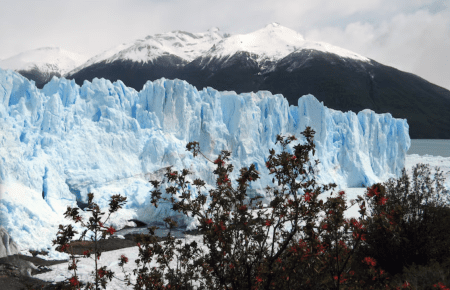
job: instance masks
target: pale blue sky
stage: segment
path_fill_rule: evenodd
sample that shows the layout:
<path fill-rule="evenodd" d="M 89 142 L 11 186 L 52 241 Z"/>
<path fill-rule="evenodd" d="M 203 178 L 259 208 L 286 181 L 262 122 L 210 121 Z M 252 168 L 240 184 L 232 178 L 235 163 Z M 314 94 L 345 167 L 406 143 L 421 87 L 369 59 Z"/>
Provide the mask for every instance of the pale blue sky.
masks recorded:
<path fill-rule="evenodd" d="M 90 0 L 0 0 L 0 59 L 4 59 L 27 50 L 48 46 L 57 46 L 72 51 L 91 56 L 122 43 L 127 42 L 153 34 L 175 30 L 183 30 L 191 32 L 202 32 L 214 26 L 231 34 L 252 32 L 272 22 L 277 22 L 282 25 L 300 32 L 306 39 L 324 41 L 353 51 L 387 65 L 416 74 L 440 86 L 450 89 L 450 0 L 318 0 L 312 1 L 274 0 L 236 0 L 226 1 L 204 0 Z"/>

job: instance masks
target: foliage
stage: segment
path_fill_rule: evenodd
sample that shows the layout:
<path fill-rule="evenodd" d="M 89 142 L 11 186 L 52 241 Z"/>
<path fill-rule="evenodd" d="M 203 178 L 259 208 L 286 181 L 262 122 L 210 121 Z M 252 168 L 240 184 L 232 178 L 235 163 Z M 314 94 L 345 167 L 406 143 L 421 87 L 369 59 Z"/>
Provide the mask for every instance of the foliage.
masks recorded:
<path fill-rule="evenodd" d="M 186 243 L 175 239 L 169 230 L 168 238 L 160 242 L 155 235 L 156 227 L 149 227 L 150 235 L 141 235 L 136 238 L 139 254 L 133 274 L 137 278 L 134 284 L 127 274 L 125 282 L 137 289 L 379 289 L 412 289 L 410 272 L 418 271 L 413 267 L 408 268 L 404 276 L 393 276 L 396 272 L 390 272 L 389 255 L 395 258 L 404 254 L 401 250 L 409 233 L 422 227 L 428 228 L 449 211 L 443 207 L 444 198 L 427 187 L 428 193 L 410 197 L 404 177 L 396 186 L 376 184 L 368 188 L 365 197 L 359 197 L 351 203 L 359 206 L 360 218 L 344 219 L 344 212 L 348 209 L 345 191 L 333 193 L 328 197 L 322 197 L 323 192 L 334 189 L 336 184 L 318 185 L 315 180 L 317 160 L 312 164 L 309 153 L 315 154 L 314 131 L 309 127 L 302 133 L 306 138 L 306 145 L 295 144 L 295 136 L 284 137 L 278 136 L 277 143 L 281 144 L 282 151 L 277 153 L 272 148 L 265 164 L 273 178 L 273 187 L 265 188 L 266 196 L 272 196 L 268 208 L 258 201 L 261 197 L 248 198 L 247 194 L 250 184 L 261 177 L 254 164 L 241 170 L 234 184 L 230 177 L 234 167 L 229 163 L 230 153 L 224 150 L 213 162 L 215 166 L 216 185 L 206 192 L 205 182 L 199 178 L 189 182 L 188 177 L 192 172 L 186 169 L 179 172 L 168 167 L 164 182 L 152 181 L 151 202 L 156 208 L 161 201 L 172 203 L 172 210 L 197 218 L 199 224 L 198 229 L 206 249 L 200 248 L 196 242 Z M 90 210 L 93 216 L 85 225 L 79 216 L 77 209 L 68 208 L 66 215 L 94 232 L 95 243 L 99 232 L 104 239 L 107 234 L 112 234 L 114 229 L 104 227 L 100 220 L 101 213 L 89 194 Z M 104 286 L 115 274 L 105 268 L 97 269 L 97 260 L 101 254 L 95 248 L 95 284 L 87 283 L 86 288 Z M 71 226 L 62 227 L 56 243 L 59 250 L 66 250 L 68 243 L 75 234 Z M 444 249 L 448 240 L 436 239 L 436 243 L 441 243 L 439 249 L 427 249 L 427 257 L 448 256 Z M 110 205 L 113 212 L 119 209 L 125 201 L 124 197 L 114 196 Z M 69 282 L 74 289 L 82 286 L 76 275 L 76 259 L 69 269 L 74 270 L 74 275 Z M 191 142 L 185 147 L 195 155 L 203 155 L 197 142 Z M 430 282 L 443 289 L 448 280 L 443 274 Z M 166 217 L 165 222 L 171 230 L 178 225 L 176 221 Z M 168 183 L 165 192 L 169 198 L 164 197 L 160 187 L 162 183 Z M 129 260 L 123 254 L 119 260 L 122 266 Z M 423 244 L 419 238 L 408 250 Z M 196 197 L 192 196 L 191 183 L 196 189 Z M 437 234 L 439 226 L 428 232 Z M 391 250 L 390 246 L 398 247 L 398 253 Z M 366 203 L 371 215 L 366 214 Z M 425 199 L 426 207 L 420 202 Z"/>
<path fill-rule="evenodd" d="M 111 197 L 109 213 L 106 219 L 102 221 L 102 217 L 105 213 L 101 212 L 99 206 L 93 202 L 94 194 L 88 193 L 88 205 L 87 210 L 93 215 L 85 222 L 79 214 L 79 208 L 74 208 L 68 207 L 65 213 L 65 217 L 70 219 L 86 228 L 80 236 L 79 241 L 84 239 L 89 231 L 93 233 L 91 239 L 94 243 L 94 247 L 84 252 L 83 256 L 94 260 L 95 266 L 92 276 L 96 282 L 92 283 L 89 282 L 85 284 L 78 279 L 77 272 L 77 264 L 79 261 L 75 256 L 71 244 L 73 238 L 78 232 L 73 230 L 73 225 L 64 226 L 59 224 L 59 229 L 56 240 L 53 240 L 53 244 L 57 245 L 56 250 L 70 253 L 71 257 L 69 262 L 68 271 L 73 270 L 73 275 L 65 284 L 63 289 L 80 289 L 80 287 L 85 286 L 85 289 L 99 289 L 99 285 L 106 289 L 107 280 L 111 281 L 114 275 L 114 273 L 105 267 L 98 267 L 98 262 L 101 256 L 101 252 L 98 247 L 98 243 L 100 239 L 104 239 L 108 236 L 113 235 L 116 231 L 112 226 L 108 227 L 105 226 L 112 213 L 118 211 L 126 203 L 126 198 L 119 195 L 115 195 Z M 127 257 L 122 256 L 121 260 L 122 264 Z"/>
<path fill-rule="evenodd" d="M 404 169 L 401 178 L 395 181 L 391 179 L 383 185 L 379 185 L 381 190 L 380 194 L 373 196 L 369 201 L 372 217 L 368 218 L 367 244 L 361 248 L 363 255 L 370 255 L 377 259 L 381 266 L 392 275 L 402 273 L 404 267 L 408 267 L 414 264 L 424 266 L 434 261 L 442 263 L 450 257 L 450 219 L 449 196 L 444 191 L 442 173 L 436 167 L 435 179 L 431 180 L 429 167 L 422 164 L 419 164 L 413 167 L 413 180 L 412 185 Z"/>
<path fill-rule="evenodd" d="M 385 286 L 387 276 L 372 257 L 365 257 L 359 261 L 354 260 L 354 253 L 365 240 L 365 208 L 363 198 L 359 198 L 361 219 L 344 220 L 343 214 L 347 207 L 343 190 L 324 201 L 318 195 L 337 186 L 333 184 L 318 186 L 312 177 L 315 171 L 308 152 L 315 153 L 313 138 L 315 132 L 308 127 L 303 133 L 307 141 L 305 145 L 294 145 L 291 154 L 287 147 L 297 138 L 278 136 L 277 141 L 284 148 L 278 155 L 272 149 L 265 165 L 273 176 L 274 188 L 266 188 L 266 193 L 273 196 L 270 207 L 264 208 L 261 201 L 254 203 L 259 197 L 247 199 L 247 191 L 250 183 L 260 177 L 254 165 L 241 169 L 234 188 L 230 179 L 233 166 L 228 163 L 230 153 L 224 150 L 215 161 L 216 187 L 210 190 L 208 194 L 202 192 L 205 182 L 199 179 L 192 181 L 197 188 L 197 195 L 194 199 L 186 177 L 191 173 L 186 169 L 179 173 L 169 168 L 165 176 L 170 185 L 165 191 L 172 196 L 168 199 L 162 197 L 159 181 L 153 181 L 152 202 L 156 207 L 159 200 L 171 201 L 174 210 L 199 218 L 199 231 L 208 250 L 204 252 L 195 242 L 176 249 L 178 259 L 185 263 L 173 270 L 168 263 L 173 257 L 173 239 L 165 244 L 166 253 L 155 243 L 155 239 L 141 240 L 140 251 L 142 267 L 138 270 L 139 276 L 136 289 L 164 289 L 169 286 L 179 289 L 193 289 L 194 280 L 198 285 L 198 289 L 340 289 L 347 288 L 362 289 Z M 197 142 L 191 142 L 186 147 L 196 156 L 201 153 Z M 147 267 L 154 255 L 161 263 L 158 269 Z M 211 201 L 206 208 L 208 197 Z M 180 200 L 176 202 L 177 193 Z M 168 283 L 164 284 L 164 277 Z"/>

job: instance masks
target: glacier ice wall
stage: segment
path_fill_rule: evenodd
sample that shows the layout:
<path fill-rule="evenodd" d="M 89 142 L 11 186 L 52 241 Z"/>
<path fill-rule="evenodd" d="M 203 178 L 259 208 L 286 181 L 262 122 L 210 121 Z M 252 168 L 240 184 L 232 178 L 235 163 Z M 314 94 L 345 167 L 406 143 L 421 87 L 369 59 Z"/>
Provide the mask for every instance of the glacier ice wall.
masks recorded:
<path fill-rule="evenodd" d="M 213 159 L 224 149 L 232 151 L 232 163 L 238 168 L 255 163 L 263 178 L 251 185 L 254 190 L 264 188 L 271 179 L 264 164 L 270 148 L 275 148 L 276 134 L 295 134 L 302 143 L 305 139 L 300 133 L 309 125 L 315 130 L 316 158 L 320 160 L 318 180 L 324 183 L 334 182 L 341 187 L 367 186 L 400 175 L 410 143 L 407 120 L 392 118 L 391 114 L 377 114 L 369 110 L 345 113 L 327 108 L 310 94 L 299 98 L 297 106 L 289 106 L 287 100 L 280 95 L 273 95 L 266 91 L 239 94 L 206 88 L 200 91 L 185 81 L 160 79 L 153 82 L 148 81 L 140 92 L 126 86 L 120 81 L 113 83 L 104 79 L 94 79 L 92 83 L 87 81 L 80 87 L 70 80 L 54 78 L 41 91 L 31 82 L 14 72 L 0 70 L 0 221 L 23 248 L 43 249 L 50 246 L 59 223 L 68 223 L 61 217 L 67 205 L 76 206 L 76 200 L 86 202 L 88 192 L 94 192 L 98 204 L 106 207 L 110 196 L 114 194 L 127 195 L 128 203 L 116 222 L 116 226 L 125 225 L 127 219 L 134 218 L 149 222 L 170 214 L 169 206 L 155 208 L 148 204 L 151 187 L 145 178 L 161 176 L 164 168 L 172 164 L 176 169 L 189 168 L 212 184 L 214 177 L 210 172 L 212 165 L 202 158 L 194 158 L 184 147 L 190 141 L 199 141 L 202 151 Z"/>

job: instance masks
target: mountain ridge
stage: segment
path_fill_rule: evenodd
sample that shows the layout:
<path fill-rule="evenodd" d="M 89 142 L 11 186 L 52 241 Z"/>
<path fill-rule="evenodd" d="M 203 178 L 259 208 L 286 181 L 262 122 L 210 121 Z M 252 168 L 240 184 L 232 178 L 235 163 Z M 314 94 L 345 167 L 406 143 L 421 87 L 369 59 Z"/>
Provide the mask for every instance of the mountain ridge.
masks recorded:
<path fill-rule="evenodd" d="M 410 134 L 412 139 L 450 139 L 450 116 L 445 109 L 450 107 L 450 91 L 429 82 L 411 73 L 404 72 L 347 50 L 325 43 L 308 41 L 295 31 L 272 22 L 263 28 L 251 33 L 232 35 L 220 32 L 219 28 L 211 28 L 207 32 L 191 33 L 179 30 L 145 37 L 130 43 L 121 45 L 90 58 L 87 62 L 62 76 L 73 79 L 81 86 L 86 79 L 90 81 L 96 78 L 104 78 L 113 81 L 121 80 L 128 86 L 140 91 L 148 80 L 152 81 L 161 78 L 185 80 L 200 90 L 205 87 L 212 87 L 219 90 L 240 93 L 266 90 L 275 94 L 280 93 L 288 100 L 290 105 L 297 105 L 301 96 L 311 94 L 328 107 L 336 110 L 357 112 L 367 108 L 379 113 L 390 113 L 397 118 L 406 118 L 410 125 Z"/>

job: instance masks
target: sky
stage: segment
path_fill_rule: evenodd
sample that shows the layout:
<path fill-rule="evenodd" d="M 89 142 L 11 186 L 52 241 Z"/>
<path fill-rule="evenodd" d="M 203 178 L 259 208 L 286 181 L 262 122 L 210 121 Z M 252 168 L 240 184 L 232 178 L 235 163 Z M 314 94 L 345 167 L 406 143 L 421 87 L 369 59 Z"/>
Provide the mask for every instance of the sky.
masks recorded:
<path fill-rule="evenodd" d="M 130 42 L 149 35 L 177 30 L 192 32 L 204 32 L 213 27 L 217 27 L 223 32 L 234 34 L 246 34 L 262 28 L 270 23 L 275 22 L 299 32 L 308 40 L 323 41 L 353 51 L 383 64 L 416 74 L 433 83 L 450 90 L 450 0 L 314 0 L 245 0 L 125 0 L 0 0 L 0 60 L 10 57 L 24 51 L 44 47 L 59 47 L 90 57 L 123 43 Z"/>

